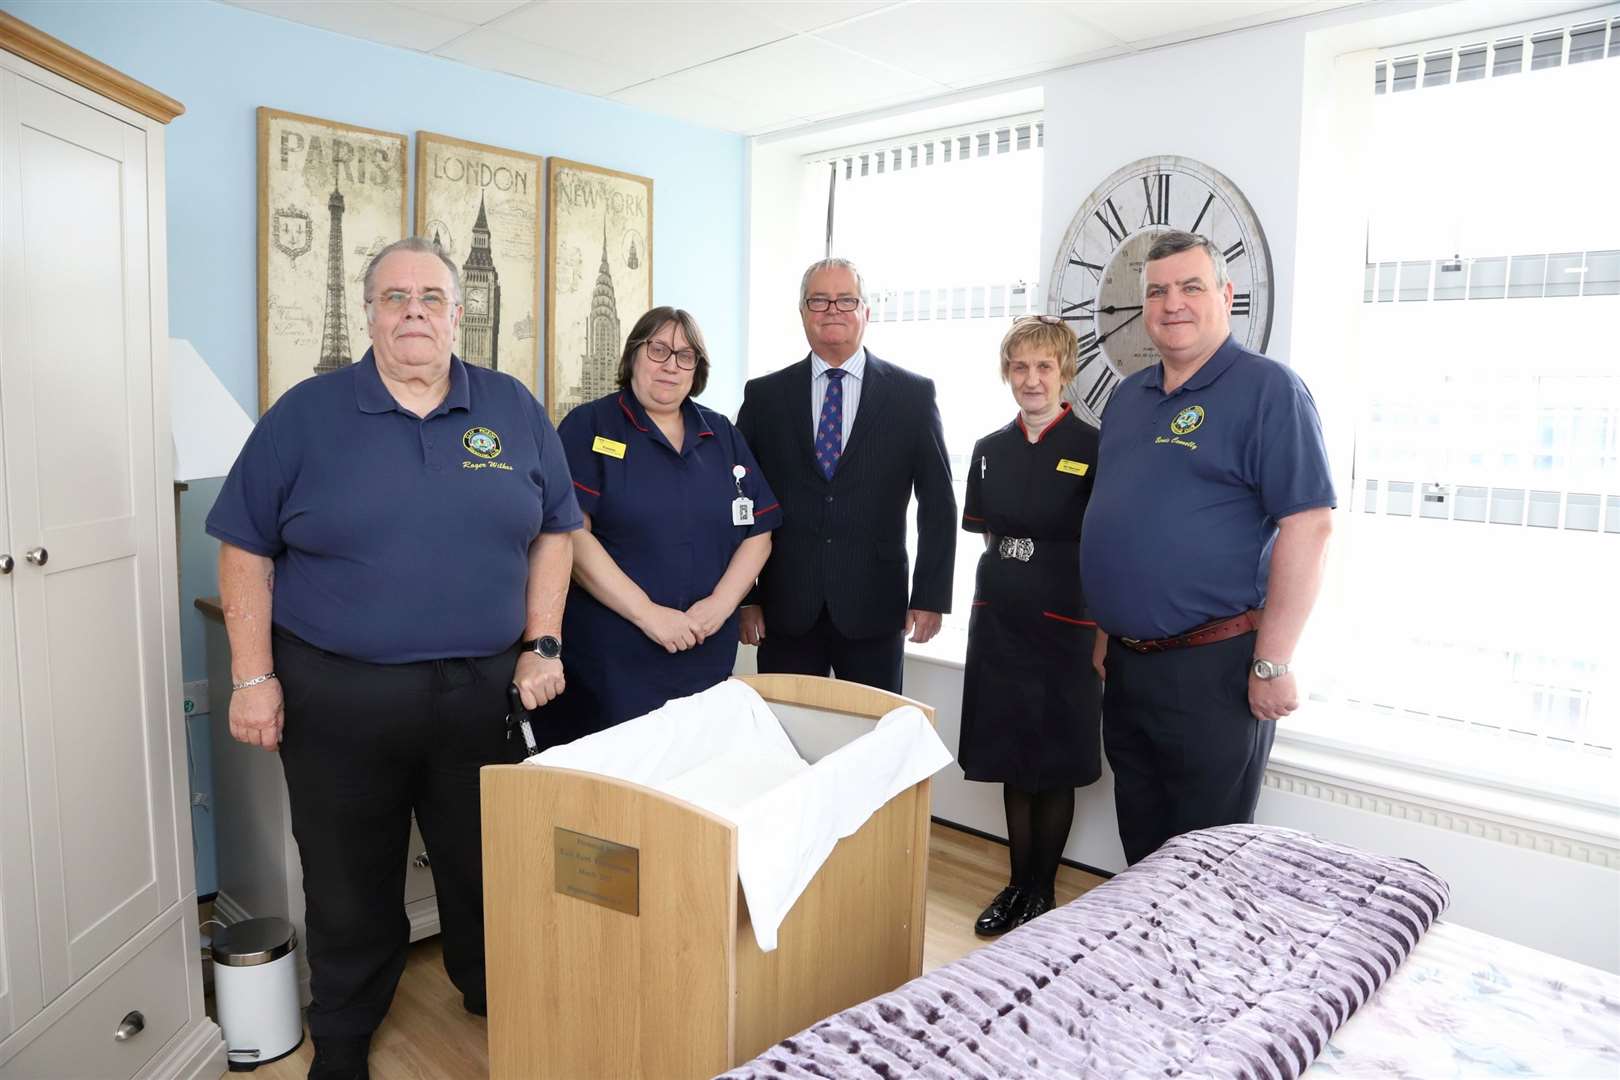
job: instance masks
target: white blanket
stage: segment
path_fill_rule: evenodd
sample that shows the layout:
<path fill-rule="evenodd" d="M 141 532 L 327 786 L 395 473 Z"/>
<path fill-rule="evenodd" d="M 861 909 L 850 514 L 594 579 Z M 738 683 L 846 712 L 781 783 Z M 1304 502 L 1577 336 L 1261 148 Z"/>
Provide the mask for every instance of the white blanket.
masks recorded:
<path fill-rule="evenodd" d="M 840 839 L 853 833 L 889 799 L 944 767 L 953 759 L 922 712 L 913 706 L 897 708 L 879 720 L 874 730 L 808 765 L 801 759 L 766 702 L 748 685 L 733 678 L 701 693 L 672 701 L 651 713 L 528 759 L 529 763 L 592 772 L 647 786 L 691 803 L 734 823 L 738 830 L 738 870 L 760 950 L 774 951 L 781 923 Z"/>

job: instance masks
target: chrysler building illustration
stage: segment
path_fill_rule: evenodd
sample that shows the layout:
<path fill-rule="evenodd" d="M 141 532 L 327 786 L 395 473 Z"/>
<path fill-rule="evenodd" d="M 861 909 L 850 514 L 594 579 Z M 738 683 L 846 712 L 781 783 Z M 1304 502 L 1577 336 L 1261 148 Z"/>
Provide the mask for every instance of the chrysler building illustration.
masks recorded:
<path fill-rule="evenodd" d="M 314 368 L 316 375 L 338 370 L 352 363 L 346 316 L 345 288 L 343 274 L 343 247 L 342 218 L 345 211 L 345 201 L 338 188 L 336 175 L 334 175 L 334 189 L 328 200 L 330 219 L 325 317 L 323 325 L 320 357 Z"/>
<path fill-rule="evenodd" d="M 490 232 L 482 194 L 478 216 L 472 231 L 471 249 L 462 269 L 464 300 L 461 359 L 466 363 L 489 369 L 497 369 L 499 321 L 500 317 L 500 286 L 490 247 Z"/>
<path fill-rule="evenodd" d="M 560 409 L 564 413 L 573 406 L 594 400 L 611 392 L 616 388 L 616 379 L 623 339 L 621 333 L 616 296 L 609 263 L 606 223 L 604 219 L 602 256 L 587 321 L 586 353 L 581 357 L 580 381 L 571 397 Z"/>

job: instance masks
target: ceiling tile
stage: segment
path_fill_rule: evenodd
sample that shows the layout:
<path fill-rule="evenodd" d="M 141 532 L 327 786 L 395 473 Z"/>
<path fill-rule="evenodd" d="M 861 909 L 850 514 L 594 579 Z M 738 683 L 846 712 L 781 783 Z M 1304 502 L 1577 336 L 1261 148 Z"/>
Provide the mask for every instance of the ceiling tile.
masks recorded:
<path fill-rule="evenodd" d="M 392 0 L 398 4 L 417 12 L 438 16 L 476 25 L 483 25 L 526 5 L 531 0 Z"/>
<path fill-rule="evenodd" d="M 1122 47 L 1119 40 L 1071 18 L 1051 4 L 1030 2 L 935 2 L 901 6 L 820 32 L 815 36 L 947 85 L 962 86 L 1063 66 Z"/>
<path fill-rule="evenodd" d="M 844 113 L 869 108 L 871 102 L 909 95 L 922 96 L 946 90 L 943 85 L 848 52 L 813 36 L 794 37 L 713 62 L 682 74 L 691 76 L 691 85 L 720 96 L 738 95 L 798 115 L 828 112 Z"/>
<path fill-rule="evenodd" d="M 335 32 L 391 46 L 424 51 L 428 51 L 454 39 L 473 27 L 471 23 L 405 9 L 384 0 L 353 0 L 343 3 L 321 2 L 317 0 L 227 0 L 233 5 Z"/>
<path fill-rule="evenodd" d="M 1055 7 L 1084 23 L 1129 42 L 1182 40 L 1287 18 L 1343 4 L 1335 3 L 1280 3 L 1275 0 L 1160 0 L 1145 4 L 1137 0 L 1064 0 Z"/>
<path fill-rule="evenodd" d="M 637 76 L 620 80 L 619 87 L 673 72 L 787 37 L 789 31 L 757 14 L 761 5 L 702 1 L 673 3 L 639 0 L 605 3 L 582 0 L 549 0 L 518 11 L 500 21 L 501 32 L 600 63 L 623 67 Z"/>
<path fill-rule="evenodd" d="M 473 65 L 592 95 L 605 95 L 624 86 L 627 81 L 622 70 L 520 40 L 497 28 L 478 28 L 435 53 L 440 56 Z"/>
<path fill-rule="evenodd" d="M 781 102 L 768 102 L 745 95 L 720 95 L 694 85 L 689 71 L 644 83 L 613 94 L 612 99 L 630 106 L 673 117 L 702 126 L 743 133 L 764 127 L 771 129 L 798 119 L 796 111 Z"/>
<path fill-rule="evenodd" d="M 812 0 L 778 0 L 774 2 L 758 5 L 762 15 L 784 28 L 797 32 L 808 32 L 887 8 L 902 6 L 894 0 L 832 0 L 828 2 L 816 2 Z"/>

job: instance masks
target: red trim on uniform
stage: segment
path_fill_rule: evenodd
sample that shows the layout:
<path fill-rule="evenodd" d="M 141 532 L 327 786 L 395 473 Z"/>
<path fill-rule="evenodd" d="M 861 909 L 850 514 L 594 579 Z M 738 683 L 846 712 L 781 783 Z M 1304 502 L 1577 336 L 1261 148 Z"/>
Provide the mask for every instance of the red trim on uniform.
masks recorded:
<path fill-rule="evenodd" d="M 697 433 L 701 437 L 712 437 L 714 434 L 714 432 L 710 430 L 704 430 Z"/>
<path fill-rule="evenodd" d="M 978 607 L 989 606 L 989 602 L 983 601 L 973 601 L 970 606 L 973 607 Z"/>
<path fill-rule="evenodd" d="M 1042 616 L 1058 621 L 1079 626 L 1096 628 L 1097 624 L 1094 621 L 1074 619 L 1048 611 L 1043 611 Z"/>
<path fill-rule="evenodd" d="M 982 522 L 986 520 L 985 518 L 964 513 L 962 518 L 966 521 Z"/>
<path fill-rule="evenodd" d="M 592 489 L 576 480 L 573 482 L 574 486 L 587 493 L 597 497 L 601 497 L 601 493 Z"/>
<path fill-rule="evenodd" d="M 649 429 L 641 425 L 636 419 L 633 413 L 628 407 L 621 392 L 618 398 L 618 402 L 622 410 L 636 428 L 643 433 L 647 433 Z"/>
<path fill-rule="evenodd" d="M 1034 440 L 1037 444 L 1043 440 L 1052 429 L 1068 415 L 1071 410 L 1070 402 L 1060 402 L 1060 408 L 1057 416 L 1044 427 Z M 1021 412 L 1015 421 L 1027 440 L 1029 432 L 1023 421 Z"/>
<path fill-rule="evenodd" d="M 779 508 L 781 504 L 778 502 L 770 505 L 770 506 L 755 512 L 755 517 L 770 512 Z"/>

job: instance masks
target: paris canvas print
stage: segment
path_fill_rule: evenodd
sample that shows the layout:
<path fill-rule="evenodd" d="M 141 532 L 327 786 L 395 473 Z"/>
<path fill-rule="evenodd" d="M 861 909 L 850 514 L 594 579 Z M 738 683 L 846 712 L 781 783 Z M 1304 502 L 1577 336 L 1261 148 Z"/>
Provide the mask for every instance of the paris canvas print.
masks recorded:
<path fill-rule="evenodd" d="M 544 158 L 419 130 L 416 139 L 415 233 L 437 244 L 461 271 L 464 312 L 453 351 L 466 363 L 510 373 L 535 393 L 539 386 L 540 233 Z"/>
<path fill-rule="evenodd" d="M 361 358 L 369 345 L 363 309 L 362 278 L 369 260 L 379 249 L 406 235 L 406 136 L 262 107 L 257 110 L 259 162 L 259 378 L 261 412 L 269 408 L 288 388 L 307 377 L 341 368 Z"/>
<path fill-rule="evenodd" d="M 652 306 L 652 270 L 653 180 L 554 157 L 548 160 L 549 215 L 548 220 L 545 402 L 553 421 L 560 421 L 572 408 L 616 390 L 616 375 L 626 335 L 637 319 Z"/>

